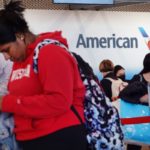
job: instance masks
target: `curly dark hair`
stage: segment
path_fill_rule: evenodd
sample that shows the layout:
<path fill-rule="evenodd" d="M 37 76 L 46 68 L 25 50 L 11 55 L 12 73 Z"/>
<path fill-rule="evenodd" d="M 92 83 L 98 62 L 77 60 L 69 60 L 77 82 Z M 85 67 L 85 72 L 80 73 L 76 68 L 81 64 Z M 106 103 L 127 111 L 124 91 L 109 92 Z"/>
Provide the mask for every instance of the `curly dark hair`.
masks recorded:
<path fill-rule="evenodd" d="M 23 12 L 25 8 L 22 5 L 21 1 L 13 1 L 11 0 L 9 3 L 4 6 L 4 9 L 1 9 L 0 12 L 0 44 L 3 44 L 17 40 L 16 39 L 16 33 L 24 33 L 29 31 L 29 29 L 26 20 L 24 19 Z"/>

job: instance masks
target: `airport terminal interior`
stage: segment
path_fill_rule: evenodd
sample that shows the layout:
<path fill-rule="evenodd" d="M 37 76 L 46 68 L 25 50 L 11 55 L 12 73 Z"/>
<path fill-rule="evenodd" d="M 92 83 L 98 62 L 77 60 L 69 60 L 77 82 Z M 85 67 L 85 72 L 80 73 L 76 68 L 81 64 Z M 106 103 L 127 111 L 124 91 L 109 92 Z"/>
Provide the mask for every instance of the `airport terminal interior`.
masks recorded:
<path fill-rule="evenodd" d="M 150 0 L 117 0 L 113 3 L 115 4 L 103 5 L 82 5 L 76 4 L 78 5 L 70 4 L 54 4 L 53 0 L 22 0 L 23 3 L 27 9 L 37 9 L 54 10 L 78 10 L 85 11 L 89 10 L 94 11 L 107 11 L 124 12 L 150 12 Z M 5 4 L 9 1 L 7 0 L 0 0 L 0 8 L 3 8 L 4 4 Z M 142 150 L 150 150 L 150 147 L 148 146 L 143 146 Z"/>

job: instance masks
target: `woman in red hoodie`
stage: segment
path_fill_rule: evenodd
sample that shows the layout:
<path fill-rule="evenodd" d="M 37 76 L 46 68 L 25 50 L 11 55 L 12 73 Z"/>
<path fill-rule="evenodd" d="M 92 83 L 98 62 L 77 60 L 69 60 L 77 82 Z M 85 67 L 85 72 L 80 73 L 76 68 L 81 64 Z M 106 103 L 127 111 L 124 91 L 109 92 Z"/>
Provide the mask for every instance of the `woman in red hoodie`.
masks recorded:
<path fill-rule="evenodd" d="M 4 112 L 14 113 L 15 126 L 14 131 L 17 139 L 23 148 L 23 150 L 86 150 L 86 141 L 84 127 L 71 109 L 71 106 L 74 106 L 84 121 L 83 112 L 83 102 L 85 90 L 80 77 L 76 63 L 72 56 L 66 51 L 67 45 L 66 39 L 61 37 L 61 32 L 56 32 L 44 33 L 37 36 L 30 32 L 26 21 L 23 16 L 24 9 L 19 0 L 6 5 L 4 9 L 0 10 L 0 51 L 4 53 L 7 58 L 10 58 L 14 63 L 13 69 L 8 86 L 9 90 L 9 94 L 0 98 L 0 110 Z"/>

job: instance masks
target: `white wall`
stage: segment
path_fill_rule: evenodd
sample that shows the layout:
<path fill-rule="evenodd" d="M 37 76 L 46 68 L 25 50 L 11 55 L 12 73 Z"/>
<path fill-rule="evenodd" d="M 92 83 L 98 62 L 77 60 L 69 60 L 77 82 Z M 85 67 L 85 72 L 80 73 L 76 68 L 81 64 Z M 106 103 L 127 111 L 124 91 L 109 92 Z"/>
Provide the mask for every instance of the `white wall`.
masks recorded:
<path fill-rule="evenodd" d="M 142 26 L 146 33 L 150 35 L 150 13 L 132 12 L 113 12 L 91 11 L 85 11 L 55 10 L 26 10 L 25 15 L 26 19 L 28 20 L 31 31 L 38 34 L 38 33 L 42 32 L 59 30 L 63 30 L 63 36 L 67 38 L 68 40 L 70 50 L 78 53 L 87 61 L 91 64 L 95 72 L 99 76 L 99 72 L 98 67 L 99 63 L 104 59 L 110 59 L 116 64 L 120 64 L 126 69 L 128 77 L 129 78 L 134 74 L 140 71 L 142 68 L 143 59 L 146 53 L 150 52 L 147 44 L 150 37 L 144 38 L 138 28 Z M 85 48 L 81 43 L 78 48 L 76 47 L 78 40 L 80 34 L 82 34 L 84 38 L 89 37 L 96 38 L 101 41 L 103 37 L 106 39 L 113 36 L 111 34 L 115 34 L 114 38 L 116 41 L 119 37 L 122 38 L 119 42 L 119 45 L 128 44 L 124 37 L 129 39 L 133 37 L 137 38 L 137 47 L 133 46 L 134 47 L 125 47 L 117 48 L 119 47 L 114 48 L 110 42 L 110 47 L 105 45 L 109 43 L 101 43 L 101 46 L 97 47 L 94 44 L 94 47 L 89 46 L 89 48 Z M 106 48 L 101 47 L 105 46 Z"/>

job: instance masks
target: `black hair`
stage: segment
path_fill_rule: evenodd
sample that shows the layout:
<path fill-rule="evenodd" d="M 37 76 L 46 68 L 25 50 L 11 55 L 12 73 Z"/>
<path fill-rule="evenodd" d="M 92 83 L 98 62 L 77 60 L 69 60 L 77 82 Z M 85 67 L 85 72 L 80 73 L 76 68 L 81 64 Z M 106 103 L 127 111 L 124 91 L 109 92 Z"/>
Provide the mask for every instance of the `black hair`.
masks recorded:
<path fill-rule="evenodd" d="M 5 43 L 16 41 L 16 33 L 25 33 L 29 31 L 27 23 L 24 18 L 23 14 L 24 8 L 22 5 L 21 1 L 15 1 L 11 0 L 9 3 L 4 6 L 4 9 L 1 9 L 0 12 L 0 44 L 7 44 Z"/>
<path fill-rule="evenodd" d="M 150 53 L 148 53 L 147 55 L 146 53 L 143 63 L 143 71 L 142 69 L 141 74 L 150 72 Z"/>
<path fill-rule="evenodd" d="M 125 70 L 121 65 L 116 65 L 114 68 L 114 74 L 116 77 L 117 72 L 122 69 Z"/>

